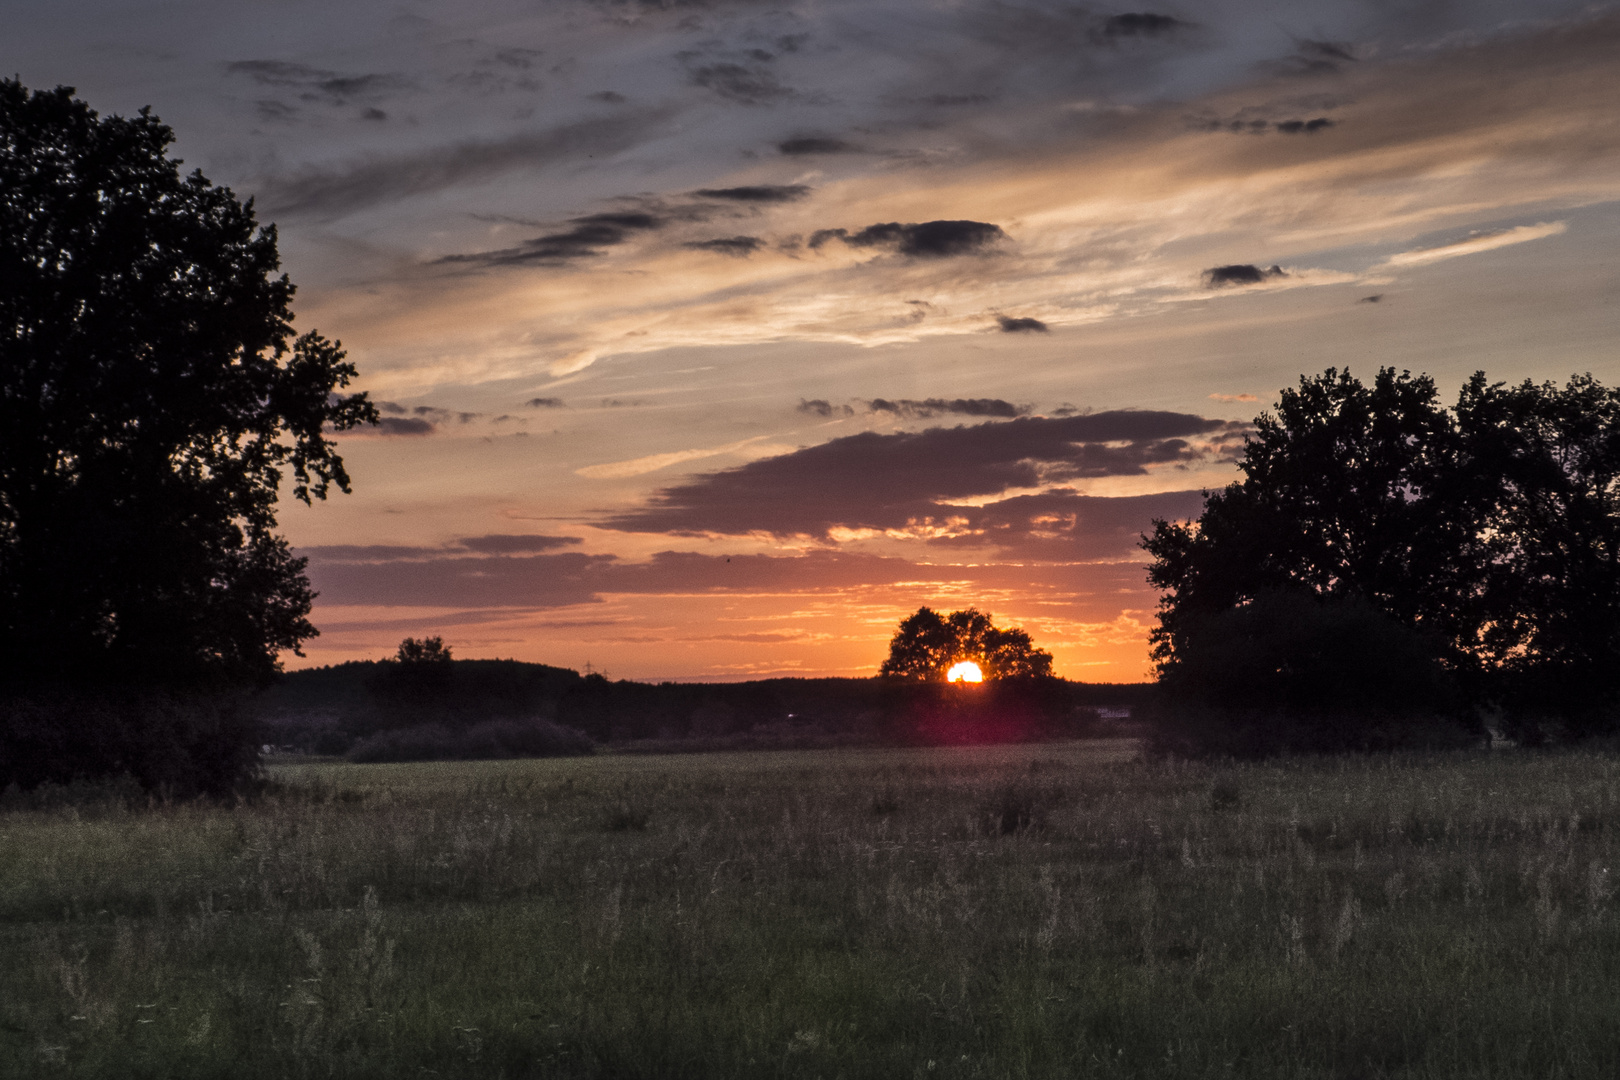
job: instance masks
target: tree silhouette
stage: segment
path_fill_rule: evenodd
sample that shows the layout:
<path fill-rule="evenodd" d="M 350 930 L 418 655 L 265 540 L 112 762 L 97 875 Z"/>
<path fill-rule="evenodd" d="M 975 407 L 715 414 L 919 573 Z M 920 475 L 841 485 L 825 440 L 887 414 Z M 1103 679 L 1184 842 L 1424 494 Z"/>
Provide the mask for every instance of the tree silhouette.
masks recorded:
<path fill-rule="evenodd" d="M 1180 706 L 1213 704 L 1207 681 L 1188 677 L 1189 665 L 1224 648 L 1208 638 L 1233 632 L 1226 616 L 1279 592 L 1311 597 L 1327 612 L 1369 609 L 1417 635 L 1467 699 L 1480 706 L 1506 707 L 1520 735 L 1534 738 L 1544 716 L 1580 732 L 1614 725 L 1620 687 L 1620 394 L 1583 375 L 1567 384 L 1494 385 L 1477 373 L 1465 386 L 1454 411 L 1440 406 L 1432 379 L 1382 368 L 1370 386 L 1331 368 L 1282 393 L 1274 414 L 1261 415 L 1245 450 L 1241 481 L 1208 495 L 1197 523 L 1157 522 L 1142 546 L 1154 557 L 1148 580 L 1163 591 L 1152 644 L 1162 686 Z M 1250 634 L 1252 648 L 1271 651 L 1253 670 L 1278 685 L 1298 675 L 1281 652 L 1282 638 Z M 1251 701 L 1277 700 L 1276 688 L 1256 684 Z M 1430 705 L 1412 703 L 1415 722 Z M 1346 710 L 1339 723 L 1359 722 Z"/>
<path fill-rule="evenodd" d="M 1052 654 L 1035 647 L 1027 632 L 1014 628 L 1000 629 L 991 624 L 991 616 L 971 608 L 942 615 L 925 606 L 903 620 L 891 641 L 889 655 L 880 668 L 880 675 L 915 681 L 942 681 L 949 668 L 959 661 L 970 660 L 978 663 L 986 680 L 1028 677 L 1051 677 Z"/>
<path fill-rule="evenodd" d="M 277 670 L 277 654 L 314 635 L 305 565 L 276 533 L 275 504 L 286 474 L 294 497 L 307 503 L 350 485 L 328 433 L 377 420 L 367 396 L 337 394 L 356 374 L 339 345 L 313 332 L 294 338 L 290 281 L 279 273 L 274 227 L 258 228 L 252 207 L 165 155 L 174 134 L 145 109 L 133 118 L 99 117 L 68 88 L 31 93 L 13 79 L 0 83 L 0 691 L 12 696 L 91 687 L 215 687 L 266 679 Z"/>

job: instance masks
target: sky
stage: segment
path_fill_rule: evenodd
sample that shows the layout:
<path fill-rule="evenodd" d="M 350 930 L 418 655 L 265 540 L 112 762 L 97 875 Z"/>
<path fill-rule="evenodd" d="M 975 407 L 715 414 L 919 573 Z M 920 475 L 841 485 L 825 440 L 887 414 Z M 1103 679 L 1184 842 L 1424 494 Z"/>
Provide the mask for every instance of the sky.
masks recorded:
<path fill-rule="evenodd" d="M 384 418 L 380 429 L 339 439 L 355 491 L 281 513 L 283 532 L 309 563 L 320 632 L 288 668 L 389 656 L 403 636 L 441 635 L 459 657 L 507 657 L 606 672 L 612 678 L 705 680 L 875 674 L 898 620 L 919 607 L 976 607 L 1029 632 L 1072 680 L 1143 680 L 1156 601 L 1137 540 L 1155 518 L 1195 518 L 1205 490 L 1234 481 L 1248 423 L 1302 376 L 1339 366 L 1367 379 L 1381 366 L 1431 374 L 1448 400 L 1477 369 L 1500 381 L 1620 377 L 1620 5 L 1536 0 L 1209 0 L 1145 6 L 975 0 L 351 0 L 1 0 L 0 68 L 33 87 L 69 85 L 103 114 L 150 108 L 178 133 L 174 152 L 275 223 L 301 329 L 341 339 Z"/>

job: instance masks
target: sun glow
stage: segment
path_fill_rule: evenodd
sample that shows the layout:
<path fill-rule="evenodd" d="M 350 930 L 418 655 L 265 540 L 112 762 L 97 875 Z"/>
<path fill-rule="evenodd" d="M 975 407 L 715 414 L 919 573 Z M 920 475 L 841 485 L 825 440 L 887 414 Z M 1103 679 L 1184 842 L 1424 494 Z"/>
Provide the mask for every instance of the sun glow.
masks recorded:
<path fill-rule="evenodd" d="M 971 661 L 961 661 L 950 668 L 947 674 L 947 681 L 954 683 L 963 682 L 978 683 L 983 681 L 983 675 L 979 665 Z"/>

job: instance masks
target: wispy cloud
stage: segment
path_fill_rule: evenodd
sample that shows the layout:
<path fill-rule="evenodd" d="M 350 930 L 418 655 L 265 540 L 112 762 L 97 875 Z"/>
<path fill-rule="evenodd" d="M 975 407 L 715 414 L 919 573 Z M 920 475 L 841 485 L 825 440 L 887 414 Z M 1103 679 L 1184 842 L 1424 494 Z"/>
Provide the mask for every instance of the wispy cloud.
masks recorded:
<path fill-rule="evenodd" d="M 1473 237 L 1453 243 L 1432 248 L 1419 249 L 1398 253 L 1389 257 L 1384 265 L 1395 268 L 1425 265 L 1457 257 L 1490 251 L 1565 233 L 1568 222 L 1558 221 L 1523 226 Z"/>
<path fill-rule="evenodd" d="M 576 474 L 591 479 L 619 479 L 643 475 L 661 470 L 677 464 L 738 452 L 761 441 L 765 436 L 759 436 L 716 447 L 691 449 L 652 455 L 634 459 L 583 467 L 575 470 Z"/>

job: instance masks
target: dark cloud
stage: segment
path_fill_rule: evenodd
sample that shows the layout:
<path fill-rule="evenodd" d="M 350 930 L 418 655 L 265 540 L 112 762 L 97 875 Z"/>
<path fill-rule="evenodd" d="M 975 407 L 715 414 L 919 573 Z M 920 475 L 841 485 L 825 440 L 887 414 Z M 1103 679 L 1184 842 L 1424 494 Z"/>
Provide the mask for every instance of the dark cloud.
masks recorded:
<path fill-rule="evenodd" d="M 758 63 L 744 64 L 729 62 L 718 62 L 692 68 L 689 72 L 689 79 L 693 85 L 709 89 L 721 97 L 744 104 L 764 104 L 791 96 L 794 92 L 781 84 L 774 74 Z"/>
<path fill-rule="evenodd" d="M 932 545 L 947 547 L 996 547 L 1005 554 L 1034 559 L 1087 560 L 1125 558 L 1137 553 L 1141 535 L 1151 530 L 1153 519 L 1184 520 L 1195 518 L 1203 511 L 1204 492 L 1191 490 L 1123 497 L 1095 497 L 1060 488 L 1042 494 L 1017 496 L 978 507 L 959 508 L 963 520 L 956 533 L 931 540 Z"/>
<path fill-rule="evenodd" d="M 1018 406 L 1000 399 L 947 399 L 933 398 L 920 400 L 910 399 L 891 400 L 879 398 L 867 402 L 868 411 L 888 413 L 907 418 L 929 418 L 949 414 L 979 417 L 1011 418 L 1027 414 L 1031 410 L 1026 406 Z"/>
<path fill-rule="evenodd" d="M 555 264 L 600 255 L 603 249 L 624 243 L 635 234 L 659 229 L 666 224 L 666 219 L 644 211 L 628 210 L 593 214 L 570 219 L 571 228 L 531 239 L 516 247 L 484 252 L 452 255 L 435 260 L 440 264 L 469 264 L 481 266 L 506 266 L 526 264 Z"/>
<path fill-rule="evenodd" d="M 793 185 L 755 185 L 716 189 L 699 189 L 692 194 L 702 198 L 747 203 L 783 203 L 797 201 L 807 196 L 812 190 L 808 185 L 797 184 Z"/>
<path fill-rule="evenodd" d="M 296 108 L 274 99 L 263 99 L 255 103 L 256 109 L 261 119 L 274 122 L 291 122 L 300 111 Z"/>
<path fill-rule="evenodd" d="M 1337 121 L 1324 116 L 1307 119 L 1290 119 L 1278 121 L 1241 114 L 1236 118 L 1224 119 L 1205 116 L 1189 117 L 1188 124 L 1197 130 L 1255 135 L 1263 135 L 1274 131 L 1286 134 L 1312 134 L 1336 125 Z"/>
<path fill-rule="evenodd" d="M 480 554 L 502 555 L 543 552 L 583 542 L 580 537 L 557 536 L 526 534 L 490 534 L 485 536 L 460 538 L 456 543 L 461 547 Z"/>
<path fill-rule="evenodd" d="M 555 397 L 534 397 L 525 402 L 525 405 L 530 408 L 560 408 L 565 407 L 565 403 L 563 399 Z"/>
<path fill-rule="evenodd" d="M 615 91 L 607 90 L 593 93 L 587 96 L 591 99 L 611 104 L 622 104 L 628 100 L 624 95 Z"/>
<path fill-rule="evenodd" d="M 1153 13 L 1124 13 L 1108 17 L 1101 28 L 1105 37 L 1112 38 L 1139 37 L 1155 37 L 1170 33 L 1189 24 L 1170 16 Z"/>
<path fill-rule="evenodd" d="M 325 603 L 376 606 L 416 606 L 460 608 L 549 608 L 600 602 L 602 594 L 672 594 L 763 590 L 812 593 L 853 586 L 953 580 L 962 578 L 961 567 L 920 565 L 907 559 L 822 550 L 796 556 L 744 555 L 722 556 L 664 550 L 642 563 L 624 563 L 609 555 L 592 556 L 577 552 L 467 556 L 442 548 L 376 547 L 369 548 L 315 547 L 298 551 L 310 559 L 309 577 Z"/>
<path fill-rule="evenodd" d="M 508 48 L 497 51 L 491 58 L 491 62 L 498 65 L 521 70 L 529 70 L 543 54 L 542 50 L 527 48 Z"/>
<path fill-rule="evenodd" d="M 409 410 L 405 407 L 397 403 L 389 401 L 377 401 L 373 403 L 383 413 L 393 415 L 403 415 L 407 414 Z"/>
<path fill-rule="evenodd" d="M 1374 294 L 1362 298 L 1356 302 L 1361 303 L 1375 304 L 1380 302 L 1383 298 L 1383 294 Z"/>
<path fill-rule="evenodd" d="M 292 176 L 266 178 L 257 187 L 271 213 L 336 216 L 381 203 L 440 190 L 518 167 L 533 167 L 582 158 L 592 153 L 610 154 L 635 144 L 647 133 L 660 127 L 669 114 L 661 109 L 613 115 L 492 141 L 472 141 L 443 145 L 402 156 L 369 158 L 335 167 L 314 167 Z"/>
<path fill-rule="evenodd" d="M 1275 126 L 1276 130 L 1283 133 L 1292 134 L 1302 133 L 1311 134 L 1335 125 L 1336 121 L 1325 117 L 1319 117 L 1308 120 L 1290 120 L 1277 122 Z"/>
<path fill-rule="evenodd" d="M 707 251 L 737 257 L 747 257 L 765 244 L 760 238 L 751 236 L 735 236 L 728 238 L 720 238 L 685 243 L 681 246 L 690 249 Z"/>
<path fill-rule="evenodd" d="M 998 314 L 996 318 L 1001 331 L 1009 333 L 1040 332 L 1048 332 L 1049 328 L 1045 322 L 1031 317 L 1015 318 Z"/>
<path fill-rule="evenodd" d="M 610 516 L 601 524 L 621 531 L 743 535 L 755 533 L 826 538 L 834 528 L 903 529 L 968 515 L 968 510 L 940 504 L 1087 478 L 1146 474 L 1150 466 L 1185 464 L 1229 455 L 1244 426 L 1187 414 L 1153 411 L 1112 411 L 1068 418 L 1022 418 L 984 424 L 889 434 L 861 433 L 721 472 L 701 475 L 689 483 L 659 490 L 644 508 Z"/>
<path fill-rule="evenodd" d="M 778 151 L 784 155 L 793 156 L 846 153 L 857 152 L 859 148 L 836 138 L 808 136 L 789 138 L 777 144 Z"/>
<path fill-rule="evenodd" d="M 598 601 L 597 588 L 587 578 L 594 569 L 613 561 L 613 557 L 575 552 L 526 555 L 461 555 L 434 548 L 405 549 L 393 557 L 356 559 L 352 549 L 314 547 L 299 551 L 310 559 L 308 574 L 324 603 L 391 606 L 466 607 L 554 607 Z"/>
<path fill-rule="evenodd" d="M 1271 278 L 1288 276 L 1277 264 L 1265 269 L 1251 264 L 1233 264 L 1211 268 L 1203 272 L 1203 278 L 1208 288 L 1217 288 L 1234 285 L 1257 284 Z"/>
<path fill-rule="evenodd" d="M 389 115 L 384 111 L 378 108 L 372 107 L 368 107 L 361 113 L 361 118 L 370 121 L 386 121 Z"/>
<path fill-rule="evenodd" d="M 336 105 L 346 104 L 355 100 L 366 101 L 415 86 L 412 80 L 399 75 L 383 74 L 345 75 L 292 62 L 269 60 L 248 60 L 226 64 L 227 73 L 244 75 L 263 85 L 293 89 L 305 101 L 319 101 Z"/>
<path fill-rule="evenodd" d="M 796 411 L 826 418 L 837 416 L 847 417 L 854 415 L 854 409 L 848 405 L 833 405 L 825 399 L 817 399 L 809 400 L 801 399 Z"/>
<path fill-rule="evenodd" d="M 467 424 L 483 415 L 479 413 L 459 411 L 424 405 L 415 407 L 411 411 L 415 416 L 428 420 L 434 423 L 446 423 L 453 419 L 462 424 Z"/>
<path fill-rule="evenodd" d="M 998 225 L 967 220 L 940 220 L 917 223 L 887 223 L 875 224 L 853 233 L 845 229 L 826 229 L 814 231 L 808 245 L 814 250 L 835 239 L 853 247 L 888 247 L 903 255 L 915 257 L 943 257 L 979 253 L 1008 237 Z"/>
<path fill-rule="evenodd" d="M 416 436 L 432 434 L 435 430 L 435 425 L 429 420 L 417 418 L 404 418 L 392 416 L 381 417 L 376 427 L 377 434 L 394 436 Z"/>
<path fill-rule="evenodd" d="M 1308 56 L 1315 56 L 1331 60 L 1354 62 L 1358 60 L 1352 51 L 1352 47 L 1347 44 L 1305 39 L 1298 43 L 1298 49 L 1301 54 Z"/>

